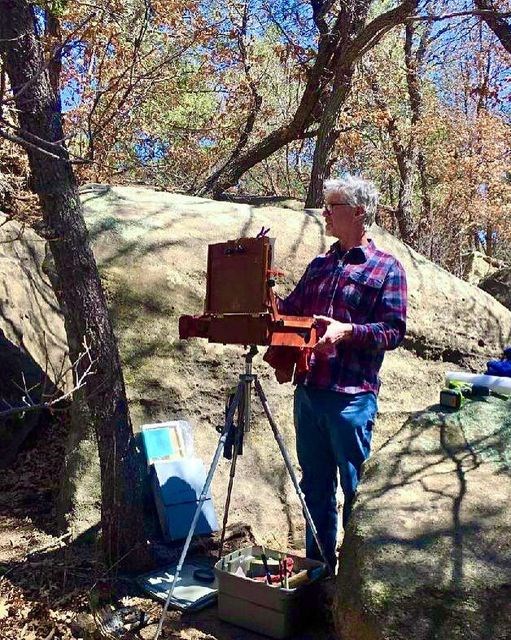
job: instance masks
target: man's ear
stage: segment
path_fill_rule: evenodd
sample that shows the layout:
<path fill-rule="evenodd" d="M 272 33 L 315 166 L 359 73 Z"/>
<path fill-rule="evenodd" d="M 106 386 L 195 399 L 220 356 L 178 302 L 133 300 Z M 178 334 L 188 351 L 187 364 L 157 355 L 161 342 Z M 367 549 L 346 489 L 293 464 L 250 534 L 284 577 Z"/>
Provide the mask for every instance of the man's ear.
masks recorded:
<path fill-rule="evenodd" d="M 360 206 L 358 206 L 356 207 L 356 211 L 355 218 L 358 220 L 363 219 L 364 215 L 364 207 Z"/>

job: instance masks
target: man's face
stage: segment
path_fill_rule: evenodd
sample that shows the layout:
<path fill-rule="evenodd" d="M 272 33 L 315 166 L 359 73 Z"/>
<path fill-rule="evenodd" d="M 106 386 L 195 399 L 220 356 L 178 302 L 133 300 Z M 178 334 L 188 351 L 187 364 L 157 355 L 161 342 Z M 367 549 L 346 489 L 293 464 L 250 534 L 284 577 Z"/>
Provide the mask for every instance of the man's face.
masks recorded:
<path fill-rule="evenodd" d="M 326 234 L 333 236 L 340 240 L 346 239 L 351 237 L 356 227 L 360 225 L 361 216 L 363 212 L 361 207 L 353 206 L 348 203 L 344 194 L 340 193 L 328 194 L 325 198 L 324 208 L 322 213 L 325 220 L 326 230 Z"/>

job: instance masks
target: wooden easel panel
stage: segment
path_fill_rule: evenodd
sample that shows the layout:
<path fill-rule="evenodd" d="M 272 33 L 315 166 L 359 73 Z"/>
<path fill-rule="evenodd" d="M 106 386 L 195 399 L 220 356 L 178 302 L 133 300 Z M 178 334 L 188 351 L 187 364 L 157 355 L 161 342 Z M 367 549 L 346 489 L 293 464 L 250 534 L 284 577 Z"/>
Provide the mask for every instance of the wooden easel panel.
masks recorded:
<path fill-rule="evenodd" d="M 244 238 L 219 244 L 209 245 L 208 254 L 207 292 L 206 296 L 205 309 L 205 314 L 256 313 L 267 313 L 267 277 L 270 261 L 270 242 L 268 237 L 260 238 Z"/>

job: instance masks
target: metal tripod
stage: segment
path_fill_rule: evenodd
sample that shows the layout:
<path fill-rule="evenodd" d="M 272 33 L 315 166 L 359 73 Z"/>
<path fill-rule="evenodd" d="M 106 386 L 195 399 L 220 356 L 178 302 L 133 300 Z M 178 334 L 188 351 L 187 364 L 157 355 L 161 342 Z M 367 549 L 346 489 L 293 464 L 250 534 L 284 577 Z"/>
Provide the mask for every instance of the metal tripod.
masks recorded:
<path fill-rule="evenodd" d="M 219 557 L 222 553 L 231 495 L 234 478 L 237 458 L 242 440 L 243 433 L 249 430 L 251 417 L 251 396 L 253 384 L 282 455 L 288 472 L 301 504 L 305 518 L 320 552 L 331 574 L 333 570 L 329 563 L 320 540 L 315 526 L 301 490 L 287 450 L 285 444 L 271 413 L 267 398 L 256 374 L 252 374 L 252 360 L 259 350 L 253 344 L 245 355 L 245 373 L 239 374 L 239 381 L 233 398 L 228 407 L 225 421 L 213 459 L 200 495 L 195 513 L 187 536 L 163 610 L 154 639 L 158 640 L 161 632 L 165 616 L 186 558 L 201 510 L 210 488 L 213 477 L 228 436 L 231 430 L 236 412 L 238 411 L 239 421 L 236 432 L 231 463 L 231 469 L 220 544 Z"/>

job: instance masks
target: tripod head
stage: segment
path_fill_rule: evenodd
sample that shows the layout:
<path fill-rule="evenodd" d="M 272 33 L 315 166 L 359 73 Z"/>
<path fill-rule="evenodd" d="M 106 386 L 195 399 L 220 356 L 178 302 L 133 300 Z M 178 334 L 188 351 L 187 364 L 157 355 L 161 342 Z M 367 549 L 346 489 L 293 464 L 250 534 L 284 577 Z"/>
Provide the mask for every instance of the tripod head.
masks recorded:
<path fill-rule="evenodd" d="M 256 345 L 251 345 L 248 351 L 244 354 L 245 364 L 245 374 L 249 376 L 252 372 L 252 363 L 254 356 L 258 354 L 258 349 Z"/>

